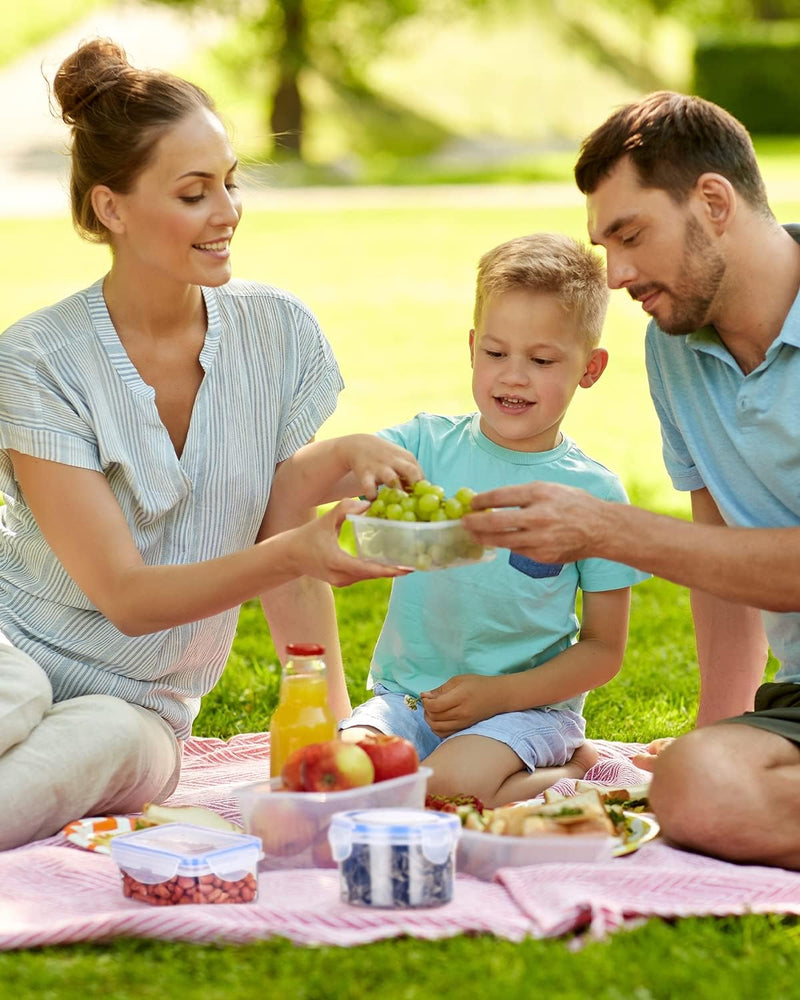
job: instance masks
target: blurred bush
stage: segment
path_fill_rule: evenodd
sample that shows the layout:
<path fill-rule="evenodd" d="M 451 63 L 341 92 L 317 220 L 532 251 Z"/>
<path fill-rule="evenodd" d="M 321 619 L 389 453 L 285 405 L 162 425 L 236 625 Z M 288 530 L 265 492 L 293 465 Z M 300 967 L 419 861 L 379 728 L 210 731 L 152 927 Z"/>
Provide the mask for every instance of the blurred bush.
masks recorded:
<path fill-rule="evenodd" d="M 800 20 L 751 22 L 698 35 L 694 60 L 694 92 L 726 108 L 754 134 L 800 134 L 800 88 L 798 74 L 800 67 Z"/>

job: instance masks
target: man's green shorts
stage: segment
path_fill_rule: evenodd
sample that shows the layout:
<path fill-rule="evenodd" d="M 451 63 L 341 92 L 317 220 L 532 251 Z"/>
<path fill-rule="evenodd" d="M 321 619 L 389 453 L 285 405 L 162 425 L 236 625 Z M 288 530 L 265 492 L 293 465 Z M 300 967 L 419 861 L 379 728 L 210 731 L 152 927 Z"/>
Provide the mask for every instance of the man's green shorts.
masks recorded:
<path fill-rule="evenodd" d="M 757 727 L 772 732 L 800 745 L 800 684 L 784 682 L 780 683 L 766 683 L 760 686 L 756 694 L 753 712 L 747 712 L 740 716 L 724 720 L 725 723 L 740 723 Z"/>

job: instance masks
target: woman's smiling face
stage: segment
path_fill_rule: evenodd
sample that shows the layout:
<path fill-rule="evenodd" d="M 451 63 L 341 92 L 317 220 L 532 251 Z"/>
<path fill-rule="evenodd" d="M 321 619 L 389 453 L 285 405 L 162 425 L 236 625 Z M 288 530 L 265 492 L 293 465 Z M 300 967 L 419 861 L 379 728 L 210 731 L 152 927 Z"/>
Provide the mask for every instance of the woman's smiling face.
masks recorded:
<path fill-rule="evenodd" d="M 117 261 L 141 272 L 171 278 L 179 283 L 218 286 L 228 281 L 231 275 L 230 243 L 241 216 L 241 200 L 235 184 L 236 159 L 223 126 L 214 113 L 202 107 L 173 126 L 156 143 L 151 161 L 139 175 L 130 193 L 114 196 L 119 224 L 112 232 L 112 243 Z"/>

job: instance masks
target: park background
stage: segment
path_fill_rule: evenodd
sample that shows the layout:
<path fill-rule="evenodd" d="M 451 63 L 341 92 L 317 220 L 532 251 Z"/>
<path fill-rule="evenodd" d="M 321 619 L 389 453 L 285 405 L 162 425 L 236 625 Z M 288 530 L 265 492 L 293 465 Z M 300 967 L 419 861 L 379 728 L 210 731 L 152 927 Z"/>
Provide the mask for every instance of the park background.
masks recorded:
<path fill-rule="evenodd" d="M 694 93 L 698 52 L 734 51 L 740 78 L 747 45 L 766 38 L 772 49 L 748 78 L 741 114 L 753 133 L 773 207 L 781 221 L 800 221 L 796 180 L 800 154 L 797 96 L 780 90 L 781 81 L 755 82 L 766 66 L 797 65 L 799 3 L 794 0 L 572 0 L 292 0 L 212 4 L 30 0 L 7 11 L 0 51 L 0 96 L 5 124 L 0 137 L 0 233 L 5 249 L 0 280 L 0 327 L 95 280 L 108 265 L 108 249 L 84 244 L 72 233 L 66 197 L 67 129 L 48 111 L 46 79 L 80 40 L 102 34 L 124 44 L 134 65 L 169 68 L 205 86 L 216 99 L 243 162 L 245 214 L 233 244 L 235 274 L 287 287 L 316 312 L 341 364 L 347 387 L 320 436 L 379 429 L 425 410 L 455 413 L 471 409 L 467 340 L 478 256 L 510 236 L 555 229 L 585 239 L 585 209 L 570 175 L 581 139 L 619 104 L 662 86 Z M 752 918 L 655 923 L 576 953 L 563 942 L 395 942 L 342 951 L 301 951 L 281 941 L 224 950 L 154 942 L 123 942 L 0 956 L 0 974 L 19 996 L 164 996 L 176 989 L 203 997 L 256 995 L 255 984 L 265 979 L 276 997 L 350 997 L 372 988 L 407 998 L 456 987 L 462 995 L 529 996 L 536 985 L 559 997 L 790 996 L 798 928 L 795 921 Z M 631 740 L 678 734 L 691 727 L 697 696 L 697 671 L 687 592 L 655 579 L 634 591 L 629 648 L 621 675 L 586 703 L 590 736 Z M 633 501 L 665 513 L 688 516 L 687 497 L 674 493 L 662 468 L 658 428 L 646 387 L 642 346 L 646 318 L 637 304 L 613 293 L 603 340 L 612 357 L 607 372 L 591 391 L 579 390 L 563 427 L 585 450 L 620 473 Z M 242 608 L 239 633 L 224 680 L 205 702 L 194 733 L 225 737 L 266 727 L 277 695 L 278 661 L 256 602 Z M 369 659 L 385 606 L 389 586 L 380 580 L 335 594 L 352 701 L 361 699 Z M 758 109 L 778 105 L 783 113 L 762 129 Z"/>

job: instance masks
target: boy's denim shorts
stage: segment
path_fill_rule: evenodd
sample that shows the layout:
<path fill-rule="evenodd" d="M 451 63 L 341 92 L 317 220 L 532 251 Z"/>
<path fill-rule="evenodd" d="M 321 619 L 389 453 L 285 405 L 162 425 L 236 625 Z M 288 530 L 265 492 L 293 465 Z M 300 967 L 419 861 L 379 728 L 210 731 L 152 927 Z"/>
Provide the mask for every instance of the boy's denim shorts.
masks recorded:
<path fill-rule="evenodd" d="M 407 695 L 388 691 L 382 684 L 375 684 L 373 697 L 354 709 L 350 717 L 338 723 L 340 730 L 358 726 L 370 726 L 384 733 L 392 733 L 411 740 L 422 761 L 442 743 L 463 735 L 478 735 L 497 740 L 514 751 L 528 770 L 533 771 L 538 767 L 560 766 L 567 762 L 585 739 L 585 720 L 581 715 L 566 709 L 539 708 L 499 714 L 442 739 L 433 732 L 425 719 L 422 701 L 410 699 Z"/>

